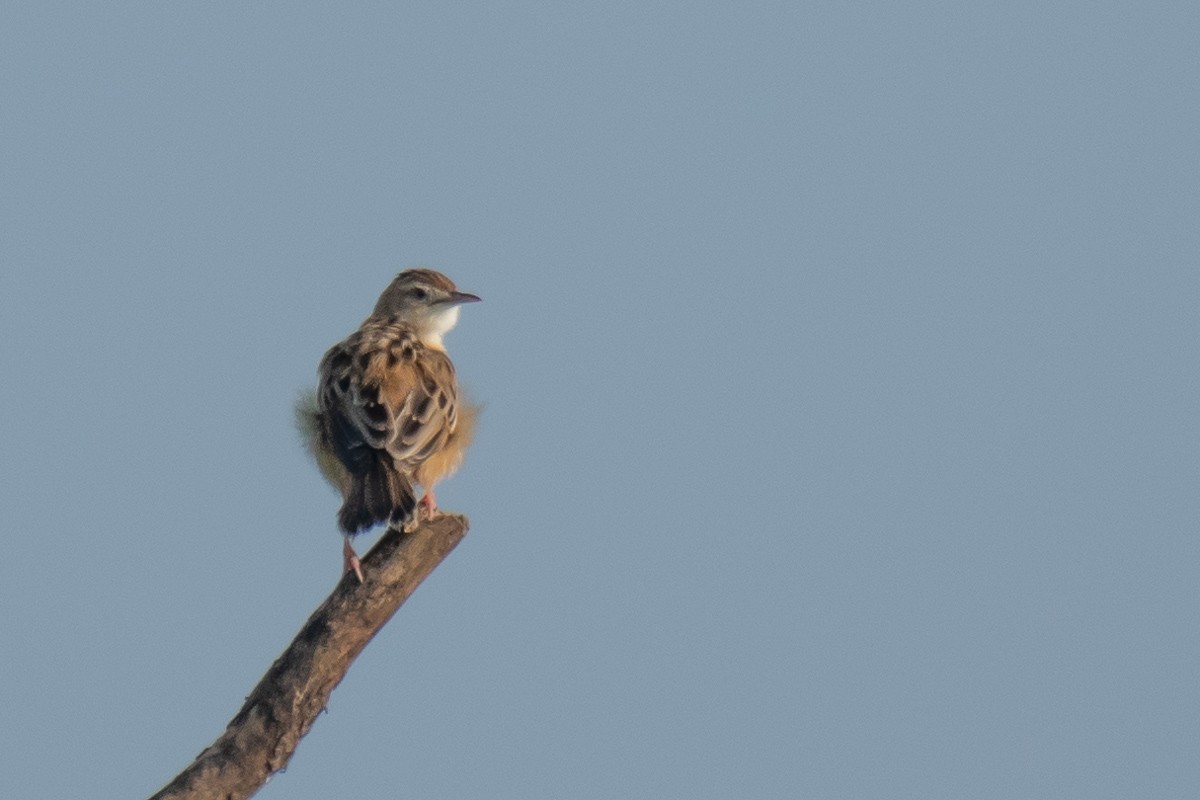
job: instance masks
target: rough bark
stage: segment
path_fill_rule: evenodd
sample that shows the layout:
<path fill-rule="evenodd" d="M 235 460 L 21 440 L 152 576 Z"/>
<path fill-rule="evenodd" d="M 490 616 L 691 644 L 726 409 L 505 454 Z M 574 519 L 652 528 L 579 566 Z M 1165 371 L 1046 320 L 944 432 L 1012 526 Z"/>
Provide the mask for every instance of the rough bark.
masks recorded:
<path fill-rule="evenodd" d="M 240 800 L 251 797 L 275 773 L 286 766 L 301 738 L 306 734 L 356 657 L 429 573 L 449 554 L 467 532 L 468 522 L 464 516 L 443 515 L 403 535 L 389 531 L 362 561 L 365 584 L 348 573 L 307 621 L 293 641 L 265 674 L 222 735 L 150 800 Z"/>

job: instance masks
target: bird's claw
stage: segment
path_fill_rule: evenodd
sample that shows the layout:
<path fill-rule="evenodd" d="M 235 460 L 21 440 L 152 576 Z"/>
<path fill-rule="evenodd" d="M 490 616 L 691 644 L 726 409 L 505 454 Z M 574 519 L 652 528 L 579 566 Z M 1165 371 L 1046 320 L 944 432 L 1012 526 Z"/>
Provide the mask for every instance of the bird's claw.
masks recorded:
<path fill-rule="evenodd" d="M 365 583 L 360 559 L 359 558 L 351 545 L 348 537 L 344 537 L 344 541 L 343 556 L 344 560 L 343 569 L 343 575 L 347 572 L 353 572 L 356 576 L 360 584 Z"/>
<path fill-rule="evenodd" d="M 432 490 L 427 490 L 421 499 L 419 505 L 418 516 L 423 510 L 426 520 L 433 520 L 440 514 L 436 503 L 436 499 Z"/>

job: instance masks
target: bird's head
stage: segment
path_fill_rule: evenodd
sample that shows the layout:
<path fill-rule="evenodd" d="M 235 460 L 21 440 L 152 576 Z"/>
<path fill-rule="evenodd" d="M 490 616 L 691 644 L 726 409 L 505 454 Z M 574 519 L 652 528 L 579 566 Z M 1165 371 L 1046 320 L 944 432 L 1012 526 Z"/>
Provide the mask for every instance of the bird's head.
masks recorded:
<path fill-rule="evenodd" d="M 442 336 L 454 327 L 459 317 L 460 304 L 480 301 L 479 296 L 458 291 L 453 282 L 444 275 L 434 270 L 421 268 L 402 271 L 381 294 L 372 316 L 397 318 L 413 328 L 425 345 L 442 349 Z"/>

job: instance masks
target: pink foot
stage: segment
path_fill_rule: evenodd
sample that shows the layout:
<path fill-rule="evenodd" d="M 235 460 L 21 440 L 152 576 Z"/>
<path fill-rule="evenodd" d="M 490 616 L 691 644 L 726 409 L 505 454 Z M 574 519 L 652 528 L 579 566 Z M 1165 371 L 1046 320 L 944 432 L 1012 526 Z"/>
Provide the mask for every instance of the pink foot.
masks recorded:
<path fill-rule="evenodd" d="M 438 510 L 434 493 L 432 489 L 427 489 L 420 502 L 420 507 L 424 510 L 426 518 L 431 520 L 437 515 Z"/>
<path fill-rule="evenodd" d="M 349 537 L 344 537 L 343 560 L 344 558 L 343 570 L 343 574 L 352 571 L 356 576 L 360 584 L 364 582 L 364 576 L 362 570 L 361 563 L 353 548 L 350 543 Z"/>

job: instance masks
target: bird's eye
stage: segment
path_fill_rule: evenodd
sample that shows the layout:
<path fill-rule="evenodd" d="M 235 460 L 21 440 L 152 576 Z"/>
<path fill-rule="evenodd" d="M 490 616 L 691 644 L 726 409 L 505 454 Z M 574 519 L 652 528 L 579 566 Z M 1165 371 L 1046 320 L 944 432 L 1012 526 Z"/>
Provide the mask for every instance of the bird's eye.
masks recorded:
<path fill-rule="evenodd" d="M 429 297 L 429 293 L 426 289 L 419 287 L 415 287 L 411 292 L 414 298 L 420 301 L 426 301 Z"/>

